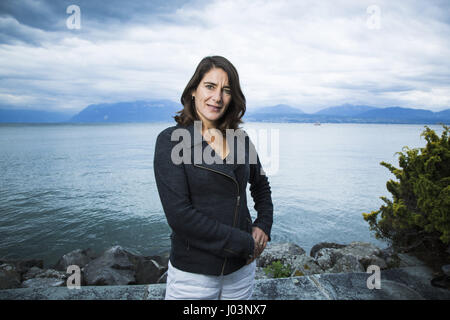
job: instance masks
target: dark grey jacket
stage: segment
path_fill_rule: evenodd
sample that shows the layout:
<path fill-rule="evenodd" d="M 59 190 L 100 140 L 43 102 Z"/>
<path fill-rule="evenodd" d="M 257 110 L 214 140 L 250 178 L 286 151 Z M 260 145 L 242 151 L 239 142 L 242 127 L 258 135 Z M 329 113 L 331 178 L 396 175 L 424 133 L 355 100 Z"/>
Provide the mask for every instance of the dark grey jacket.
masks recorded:
<path fill-rule="evenodd" d="M 180 136 L 176 141 L 171 141 L 172 132 L 183 127 L 178 125 L 167 128 L 158 135 L 155 148 L 154 165 L 155 178 L 160 198 L 168 223 L 172 230 L 170 260 L 173 266 L 184 271 L 210 275 L 229 274 L 244 266 L 247 259 L 253 254 L 254 241 L 251 235 L 252 226 L 258 226 L 270 237 L 273 218 L 273 207 L 269 183 L 257 156 L 257 163 L 249 163 L 249 150 L 254 147 L 247 135 L 245 139 L 245 152 L 238 153 L 239 138 L 234 138 L 234 147 L 226 159 L 234 158 L 233 164 L 227 163 L 220 158 L 204 139 L 194 140 L 194 130 L 201 138 L 201 133 L 192 124 L 185 128 L 190 133 L 190 140 Z M 250 192 L 255 204 L 254 208 L 257 212 L 257 218 L 253 223 L 247 205 L 246 189 L 248 181 L 250 185 Z M 201 150 L 201 154 L 207 152 L 214 157 L 216 163 L 208 164 L 204 160 L 193 162 L 196 151 Z M 178 164 L 173 162 L 171 156 L 172 150 L 190 160 Z M 237 163 L 239 156 L 245 155 L 245 164 Z"/>

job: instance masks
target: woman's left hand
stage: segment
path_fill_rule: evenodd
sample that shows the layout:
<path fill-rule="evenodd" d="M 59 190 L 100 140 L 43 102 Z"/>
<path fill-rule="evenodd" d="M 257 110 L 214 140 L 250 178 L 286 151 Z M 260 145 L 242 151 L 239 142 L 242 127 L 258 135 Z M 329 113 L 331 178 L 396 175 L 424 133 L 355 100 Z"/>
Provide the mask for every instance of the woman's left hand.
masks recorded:
<path fill-rule="evenodd" d="M 268 237 L 263 230 L 258 227 L 253 227 L 252 230 L 252 237 L 254 238 L 256 246 L 256 256 L 255 258 L 259 257 L 265 248 L 268 240 Z"/>

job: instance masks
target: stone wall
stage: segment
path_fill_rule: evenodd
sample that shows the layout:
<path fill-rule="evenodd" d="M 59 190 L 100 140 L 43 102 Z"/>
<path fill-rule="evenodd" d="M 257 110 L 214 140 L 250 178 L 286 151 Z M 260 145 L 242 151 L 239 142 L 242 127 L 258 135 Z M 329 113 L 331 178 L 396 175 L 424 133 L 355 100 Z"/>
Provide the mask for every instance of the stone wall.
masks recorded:
<path fill-rule="evenodd" d="M 134 285 L 165 283 L 169 254 L 158 256 L 143 256 L 132 253 L 120 246 L 114 246 L 98 254 L 89 249 L 79 249 L 68 253 L 61 257 L 55 265 L 47 269 L 43 269 L 43 260 L 0 260 L 0 289 L 27 288 L 42 288 L 66 286 L 68 277 L 67 267 L 71 265 L 79 266 L 81 273 L 81 286 Z M 289 277 L 328 273 L 366 272 L 368 265 L 376 265 L 382 270 L 396 267 L 415 266 L 424 265 L 420 261 L 411 256 L 400 253 L 396 253 L 391 249 L 380 249 L 370 243 L 360 242 L 353 242 L 348 245 L 324 242 L 314 246 L 308 255 L 299 245 L 288 243 L 269 244 L 263 253 L 257 260 L 257 268 L 256 279 L 267 279 L 274 276 L 269 271 L 272 263 L 278 261 L 289 270 Z"/>

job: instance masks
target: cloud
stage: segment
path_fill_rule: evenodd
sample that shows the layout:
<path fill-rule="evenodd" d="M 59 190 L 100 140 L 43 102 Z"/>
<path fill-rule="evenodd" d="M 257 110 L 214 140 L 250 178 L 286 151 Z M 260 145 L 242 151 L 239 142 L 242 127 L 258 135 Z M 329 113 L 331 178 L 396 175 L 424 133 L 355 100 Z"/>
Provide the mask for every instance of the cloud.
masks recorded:
<path fill-rule="evenodd" d="M 20 42 L 24 42 L 33 45 L 39 45 L 41 39 L 46 38 L 46 34 L 43 30 L 33 28 L 19 23 L 14 17 L 8 16 L 0 16 L 0 43 L 6 44 L 8 43 L 12 44 Z"/>
<path fill-rule="evenodd" d="M 307 112 L 313 112 L 327 106 L 351 103 L 379 106 L 394 105 L 439 110 L 450 107 L 450 40 L 447 36 L 450 30 L 450 7 L 445 1 L 412 1 L 404 2 L 378 1 L 379 17 L 379 29 L 371 29 L 368 20 L 374 17 L 366 11 L 372 1 L 230 1 L 142 1 L 124 2 L 76 1 L 81 10 L 81 30 L 69 30 L 64 23 L 69 15 L 64 10 L 74 1 L 5 1 L 0 6 L 0 103 L 20 107 L 76 112 L 93 103 L 159 98 L 165 98 L 177 101 L 201 58 L 208 55 L 222 55 L 228 58 L 238 69 L 249 107 L 282 103 L 300 107 Z"/>

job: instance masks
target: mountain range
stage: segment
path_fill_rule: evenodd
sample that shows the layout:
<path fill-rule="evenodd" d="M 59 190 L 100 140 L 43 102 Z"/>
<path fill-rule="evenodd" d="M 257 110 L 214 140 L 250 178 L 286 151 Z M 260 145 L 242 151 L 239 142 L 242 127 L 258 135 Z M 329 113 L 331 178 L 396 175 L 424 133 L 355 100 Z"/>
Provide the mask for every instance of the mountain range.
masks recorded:
<path fill-rule="evenodd" d="M 143 101 L 123 102 L 106 104 L 96 104 L 90 105 L 74 116 L 68 121 L 72 122 L 159 122 L 170 121 L 177 111 L 182 110 L 175 102 L 168 100 L 152 100 L 150 101 Z"/>
<path fill-rule="evenodd" d="M 277 112 L 277 106 L 257 109 L 250 111 L 244 116 L 244 120 L 249 121 L 274 122 L 306 122 L 351 123 L 396 123 L 427 124 L 450 123 L 450 108 L 439 112 L 433 112 L 429 110 L 398 107 L 392 107 L 380 108 L 369 106 L 344 104 L 344 105 L 329 107 L 314 113 L 306 113 L 299 109 L 283 105 L 283 112 Z"/>
<path fill-rule="evenodd" d="M 428 110 L 398 107 L 389 107 L 383 108 L 361 105 L 353 105 L 347 104 L 325 108 L 315 113 L 306 113 L 299 109 L 285 104 L 255 108 L 248 108 L 243 118 L 244 121 L 275 122 L 318 122 L 341 123 L 402 123 L 427 124 L 450 123 L 450 109 L 434 112 Z M 83 123 L 140 122 L 171 122 L 176 112 L 182 109 L 181 105 L 170 100 L 158 99 L 153 100 L 142 100 L 127 102 L 91 104 L 75 115 L 69 115 L 62 113 L 45 111 L 31 110 L 0 109 L 0 123 L 15 123 L 19 122 L 52 123 L 58 122 Z"/>

